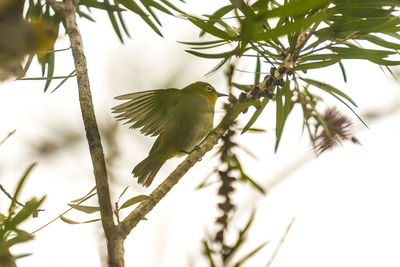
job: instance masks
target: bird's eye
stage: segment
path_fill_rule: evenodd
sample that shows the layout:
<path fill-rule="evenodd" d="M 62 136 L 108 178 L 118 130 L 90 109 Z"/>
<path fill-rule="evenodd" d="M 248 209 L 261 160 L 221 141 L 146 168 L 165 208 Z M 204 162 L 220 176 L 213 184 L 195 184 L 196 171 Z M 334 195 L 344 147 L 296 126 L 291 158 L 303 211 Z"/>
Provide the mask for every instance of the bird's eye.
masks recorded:
<path fill-rule="evenodd" d="M 206 86 L 206 90 L 210 93 L 214 92 L 214 89 L 210 86 Z"/>

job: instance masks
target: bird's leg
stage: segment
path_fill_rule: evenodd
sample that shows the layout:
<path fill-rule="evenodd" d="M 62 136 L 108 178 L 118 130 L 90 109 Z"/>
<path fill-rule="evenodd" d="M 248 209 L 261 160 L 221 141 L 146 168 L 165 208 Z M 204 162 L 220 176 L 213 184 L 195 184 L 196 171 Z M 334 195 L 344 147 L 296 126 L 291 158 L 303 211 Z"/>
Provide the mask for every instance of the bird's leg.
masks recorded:
<path fill-rule="evenodd" d="M 194 146 L 194 147 L 190 152 L 182 150 L 181 152 L 187 154 L 191 154 L 193 151 L 198 150 L 199 150 L 199 147 L 201 144 L 197 145 Z"/>

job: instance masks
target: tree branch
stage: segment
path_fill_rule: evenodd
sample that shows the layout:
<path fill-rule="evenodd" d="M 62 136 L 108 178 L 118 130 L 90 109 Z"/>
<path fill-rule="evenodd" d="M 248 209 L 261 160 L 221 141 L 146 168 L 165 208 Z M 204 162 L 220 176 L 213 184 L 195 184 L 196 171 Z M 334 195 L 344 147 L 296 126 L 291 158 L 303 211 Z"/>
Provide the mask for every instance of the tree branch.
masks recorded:
<path fill-rule="evenodd" d="M 224 118 L 214 130 L 210 132 L 203 142 L 189 155 L 187 157 L 144 201 L 123 220 L 119 226 L 121 233 L 126 237 L 130 232 L 146 214 L 150 212 L 157 204 L 172 188 L 183 176 L 188 170 L 201 160 L 204 155 L 216 145 L 218 141 L 229 127 L 243 110 L 249 105 L 245 103 L 237 103 L 229 108 Z"/>
<path fill-rule="evenodd" d="M 69 37 L 75 66 L 78 86 L 80 107 L 93 166 L 101 217 L 102 224 L 107 241 L 108 255 L 109 266 L 116 266 L 120 267 L 124 266 L 124 251 L 123 242 L 124 240 L 118 232 L 113 219 L 113 212 L 111 202 L 104 154 L 98 127 L 94 111 L 87 68 L 86 58 L 84 54 L 81 38 L 76 21 L 76 6 L 79 1 L 73 0 L 66 0 L 63 2 L 56 2 L 51 0 L 47 2 L 58 12 L 64 17 L 66 32 Z"/>
<path fill-rule="evenodd" d="M 151 211 L 157 204 L 172 188 L 190 168 L 194 166 L 197 161 L 200 161 L 203 156 L 215 145 L 225 132 L 236 119 L 242 111 L 254 103 L 253 90 L 246 93 L 243 98 L 240 98 L 240 102 L 233 104 L 228 110 L 222 121 L 220 123 L 206 138 L 195 151 L 192 152 L 146 199 L 123 220 L 119 226 L 121 233 L 126 237 L 145 215 Z M 285 69 L 277 79 L 287 74 L 290 68 L 297 59 L 301 49 L 309 39 L 309 35 L 314 31 L 316 26 L 306 30 L 299 35 L 294 52 L 290 54 L 288 54 L 279 67 Z M 258 85 L 258 90 L 264 91 L 271 90 L 274 85 L 268 85 L 266 78 Z"/>

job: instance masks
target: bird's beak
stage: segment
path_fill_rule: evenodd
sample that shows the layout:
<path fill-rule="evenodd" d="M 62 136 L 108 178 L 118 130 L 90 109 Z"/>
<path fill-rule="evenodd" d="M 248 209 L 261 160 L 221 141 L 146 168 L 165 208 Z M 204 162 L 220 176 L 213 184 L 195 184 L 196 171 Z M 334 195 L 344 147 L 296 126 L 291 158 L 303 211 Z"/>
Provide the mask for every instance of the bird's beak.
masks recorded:
<path fill-rule="evenodd" d="M 218 97 L 225 96 L 229 96 L 227 95 L 222 93 L 216 92 Z"/>

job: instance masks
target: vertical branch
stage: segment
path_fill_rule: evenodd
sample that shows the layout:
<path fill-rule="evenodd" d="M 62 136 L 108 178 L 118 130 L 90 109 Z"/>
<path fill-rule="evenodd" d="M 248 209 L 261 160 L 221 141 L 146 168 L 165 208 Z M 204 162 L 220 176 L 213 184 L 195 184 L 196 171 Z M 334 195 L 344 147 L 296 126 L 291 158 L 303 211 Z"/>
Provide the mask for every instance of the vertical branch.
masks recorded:
<path fill-rule="evenodd" d="M 65 19 L 65 25 L 67 34 L 70 40 L 71 46 L 76 72 L 78 86 L 80 107 L 93 166 L 101 217 L 102 224 L 107 241 L 108 257 L 109 266 L 124 267 L 124 254 L 123 239 L 114 223 L 113 216 L 113 212 L 111 202 L 104 154 L 98 127 L 94 111 L 87 68 L 86 58 L 84 54 L 81 36 L 76 21 L 76 10 L 77 0 L 66 0 L 63 2 L 56 2 L 53 0 L 47 1 L 58 13 L 62 14 Z"/>

